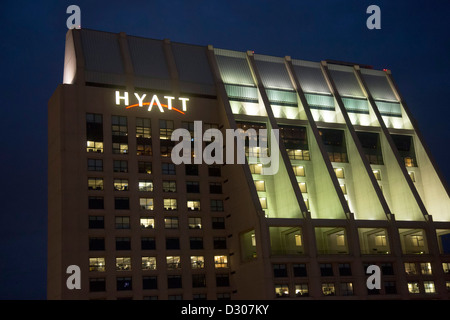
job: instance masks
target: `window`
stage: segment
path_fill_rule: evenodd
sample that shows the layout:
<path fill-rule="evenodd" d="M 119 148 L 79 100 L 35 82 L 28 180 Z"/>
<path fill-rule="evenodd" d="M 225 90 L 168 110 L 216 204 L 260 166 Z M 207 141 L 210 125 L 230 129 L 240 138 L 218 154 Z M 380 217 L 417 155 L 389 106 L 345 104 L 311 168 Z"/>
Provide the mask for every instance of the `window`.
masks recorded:
<path fill-rule="evenodd" d="M 305 170 L 303 166 L 293 166 L 293 168 L 295 176 L 299 176 L 304 177 L 305 175 Z"/>
<path fill-rule="evenodd" d="M 90 237 L 89 240 L 89 250 L 94 251 L 98 251 L 105 250 L 105 239 L 101 237 Z"/>
<path fill-rule="evenodd" d="M 118 172 L 127 173 L 128 171 L 128 162 L 125 160 L 114 160 L 113 163 L 113 170 L 114 172 Z"/>
<path fill-rule="evenodd" d="M 296 297 L 305 297 L 309 296 L 309 293 L 308 284 L 296 284 L 295 287 L 295 293 Z"/>
<path fill-rule="evenodd" d="M 219 200 L 211 199 L 210 202 L 210 210 L 214 212 L 220 212 L 224 211 L 223 200 Z"/>
<path fill-rule="evenodd" d="M 128 132 L 127 127 L 127 117 L 123 116 L 117 116 L 113 115 L 111 119 L 112 127 L 112 135 L 115 136 L 127 136 Z"/>
<path fill-rule="evenodd" d="M 212 229 L 225 229 L 225 221 L 223 217 L 212 217 Z"/>
<path fill-rule="evenodd" d="M 417 273 L 417 271 L 415 263 L 405 262 L 404 265 L 406 274 L 409 275 L 416 275 Z"/>
<path fill-rule="evenodd" d="M 199 237 L 190 237 L 190 249 L 203 249 L 203 238 Z"/>
<path fill-rule="evenodd" d="M 105 278 L 92 278 L 90 279 L 89 280 L 89 292 L 104 292 L 106 289 L 106 285 Z"/>
<path fill-rule="evenodd" d="M 350 282 L 346 282 L 344 283 L 340 283 L 340 294 L 343 296 L 352 296 L 353 294 L 353 284 Z"/>
<path fill-rule="evenodd" d="M 178 229 L 179 223 L 178 218 L 176 217 L 172 217 L 170 218 L 165 218 L 164 221 L 165 225 L 165 229 Z"/>
<path fill-rule="evenodd" d="M 117 143 L 113 142 L 112 145 L 112 150 L 113 154 L 127 154 L 128 152 L 128 144 L 126 143 Z"/>
<path fill-rule="evenodd" d="M 171 270 L 181 269 L 181 260 L 180 256 L 167 256 L 166 259 L 167 267 L 170 271 Z"/>
<path fill-rule="evenodd" d="M 129 257 L 117 257 L 116 260 L 116 270 L 119 271 L 127 271 L 131 270 L 131 258 Z"/>
<path fill-rule="evenodd" d="M 138 185 L 138 189 L 139 191 L 148 192 L 152 192 L 153 190 L 153 182 L 150 180 L 139 180 Z"/>
<path fill-rule="evenodd" d="M 362 147 L 364 153 L 366 157 L 370 164 L 374 164 L 383 165 L 383 161 L 382 152 L 380 141 L 378 133 L 368 132 L 357 132 L 357 135 Z"/>
<path fill-rule="evenodd" d="M 116 250 L 131 250 L 131 242 L 129 237 L 116 237 Z"/>
<path fill-rule="evenodd" d="M 217 300 L 230 300 L 231 298 L 230 293 L 217 293 Z"/>
<path fill-rule="evenodd" d="M 209 190 L 210 194 L 222 194 L 222 184 L 219 182 L 210 182 L 209 185 Z"/>
<path fill-rule="evenodd" d="M 450 263 L 448 262 L 443 262 L 442 264 L 443 270 L 445 274 L 450 274 Z"/>
<path fill-rule="evenodd" d="M 152 163 L 150 162 L 139 161 L 138 164 L 138 173 L 151 174 L 152 172 Z"/>
<path fill-rule="evenodd" d="M 136 118 L 136 137 L 139 138 L 151 138 L 151 120 L 147 118 Z"/>
<path fill-rule="evenodd" d="M 117 277 L 116 280 L 116 287 L 117 291 L 127 291 L 132 290 L 132 278 L 130 277 Z"/>
<path fill-rule="evenodd" d="M 141 198 L 139 199 L 140 203 L 140 208 L 144 210 L 154 210 L 154 205 L 153 198 Z"/>
<path fill-rule="evenodd" d="M 171 163 L 162 163 L 162 174 L 171 175 L 175 175 L 176 173 L 175 164 Z"/>
<path fill-rule="evenodd" d="M 348 194 L 347 193 L 346 185 L 344 184 L 340 184 L 340 187 L 344 195 Z"/>
<path fill-rule="evenodd" d="M 262 164 L 249 164 L 250 172 L 253 174 L 261 174 L 262 172 Z"/>
<path fill-rule="evenodd" d="M 164 210 L 169 211 L 177 210 L 177 199 L 169 198 L 167 199 L 163 199 L 164 206 Z"/>
<path fill-rule="evenodd" d="M 288 276 L 287 273 L 286 265 L 284 264 L 274 264 L 273 267 L 273 273 L 274 277 L 286 277 Z"/>
<path fill-rule="evenodd" d="M 431 264 L 430 262 L 426 262 L 424 263 L 420 263 L 421 274 L 424 275 L 432 275 L 432 269 Z"/>
<path fill-rule="evenodd" d="M 397 135 L 391 134 L 391 138 L 392 138 L 401 157 L 406 167 L 416 167 L 417 163 L 415 155 L 415 150 L 412 136 L 402 135 Z"/>
<path fill-rule="evenodd" d="M 347 157 L 346 145 L 345 140 L 345 134 L 343 130 L 329 129 L 319 129 L 319 133 L 322 138 L 322 140 L 331 162 L 348 162 Z"/>
<path fill-rule="evenodd" d="M 164 120 L 160 119 L 159 121 L 159 125 L 160 139 L 163 140 L 170 140 L 171 138 L 172 133 L 174 129 L 174 122 L 171 120 Z"/>
<path fill-rule="evenodd" d="M 310 160 L 310 155 L 309 150 L 293 149 L 286 149 L 288 156 L 290 160 Z"/>
<path fill-rule="evenodd" d="M 198 165 L 196 164 L 185 164 L 185 174 L 187 175 L 194 176 L 198 176 Z"/>
<path fill-rule="evenodd" d="M 307 193 L 307 187 L 306 182 L 299 182 L 298 184 L 301 192 L 303 193 Z"/>
<path fill-rule="evenodd" d="M 140 139 L 138 139 L 136 146 L 137 155 L 140 156 L 151 156 L 152 154 L 152 149 L 151 140 L 149 139 L 145 139 L 150 141 L 143 141 Z"/>
<path fill-rule="evenodd" d="M 203 269 L 204 267 L 204 256 L 191 256 L 190 258 L 191 264 L 191 268 L 194 269 Z"/>
<path fill-rule="evenodd" d="M 88 159 L 87 162 L 88 171 L 103 171 L 103 160 L 101 159 Z"/>
<path fill-rule="evenodd" d="M 329 263 L 322 263 L 321 262 L 320 267 L 321 276 L 333 276 L 333 272 L 332 265 Z"/>
<path fill-rule="evenodd" d="M 385 283 L 384 281 L 384 286 L 385 294 L 396 294 L 397 292 L 396 285 L 394 281 L 386 281 Z"/>
<path fill-rule="evenodd" d="M 102 216 L 89 216 L 89 229 L 104 229 L 104 217 Z"/>
<path fill-rule="evenodd" d="M 143 279 L 143 289 L 156 289 L 158 288 L 157 283 L 157 276 L 144 276 Z M 156 270 L 156 265 L 155 268 Z"/>
<path fill-rule="evenodd" d="M 304 264 L 295 264 L 294 263 L 293 268 L 294 277 L 305 277 L 307 276 L 307 272 L 306 265 Z"/>
<path fill-rule="evenodd" d="M 87 152 L 93 152 L 102 153 L 103 151 L 103 142 L 95 141 L 89 141 L 88 139 L 87 144 Z"/>
<path fill-rule="evenodd" d="M 97 197 L 92 196 L 88 197 L 88 208 L 91 209 L 104 209 L 104 201 L 103 197 Z"/>
<path fill-rule="evenodd" d="M 267 190 L 265 188 L 265 181 L 263 180 L 257 180 L 259 181 L 254 181 L 255 185 L 257 191 L 263 191 Z"/>
<path fill-rule="evenodd" d="M 117 191 L 128 191 L 128 179 L 114 179 L 114 190 Z"/>
<path fill-rule="evenodd" d="M 155 222 L 154 218 L 142 218 L 141 216 L 140 221 L 141 230 L 142 229 L 154 229 Z"/>
<path fill-rule="evenodd" d="M 115 209 L 120 210 L 128 210 L 129 208 L 129 198 L 127 197 L 115 197 Z"/>
<path fill-rule="evenodd" d="M 102 114 L 95 114 L 87 113 L 86 116 L 86 126 L 87 152 L 94 152 L 103 153 L 103 131 Z"/>
<path fill-rule="evenodd" d="M 382 274 L 385 275 L 394 275 L 394 269 L 392 263 L 382 263 L 381 266 Z"/>
<path fill-rule="evenodd" d="M 226 287 L 230 286 L 229 275 L 227 274 L 216 274 L 216 286 L 219 287 Z"/>
<path fill-rule="evenodd" d="M 381 174 L 380 170 L 373 170 L 373 173 L 376 179 L 377 180 L 381 180 Z"/>
<path fill-rule="evenodd" d="M 345 178 L 344 173 L 344 169 L 342 168 L 334 168 L 335 173 L 337 178 L 341 179 Z"/>
<path fill-rule="evenodd" d="M 88 178 L 88 190 L 103 190 L 103 178 Z"/>
<path fill-rule="evenodd" d="M 206 287 L 206 278 L 205 274 L 193 274 L 192 277 L 192 287 L 195 288 L 199 288 Z"/>
<path fill-rule="evenodd" d="M 119 216 L 115 217 L 115 228 L 118 229 L 129 229 L 130 227 L 130 217 L 126 216 Z"/>
<path fill-rule="evenodd" d="M 339 275 L 342 276 L 350 276 L 352 275 L 351 268 L 349 263 L 340 263 L 339 266 Z"/>
<path fill-rule="evenodd" d="M 163 192 L 176 192 L 176 181 L 164 180 L 162 183 Z"/>
<path fill-rule="evenodd" d="M 217 255 L 219 256 L 214 256 L 214 260 L 215 268 L 227 268 L 228 266 L 228 260 L 227 256 L 223 255 Z"/>
<path fill-rule="evenodd" d="M 168 275 L 167 279 L 168 283 L 168 287 L 169 289 L 178 288 L 182 288 L 182 279 L 181 275 Z M 178 295 L 176 296 L 172 296 L 173 298 L 171 299 L 176 300 L 181 300 L 182 298 L 182 296 Z M 170 297 L 169 295 L 169 299 L 170 301 Z"/>
<path fill-rule="evenodd" d="M 420 293 L 419 284 L 418 282 L 408 282 L 407 287 L 408 285 L 408 292 L 410 293 L 417 294 L 415 293 Z"/>
<path fill-rule="evenodd" d="M 220 177 L 221 175 L 221 167 L 217 165 L 212 165 L 208 166 L 208 175 L 211 177 Z"/>
<path fill-rule="evenodd" d="M 260 197 L 259 200 L 260 200 L 261 208 L 263 209 L 267 209 L 267 199 L 264 197 Z"/>
<path fill-rule="evenodd" d="M 180 243 L 179 238 L 175 237 L 168 237 L 170 238 L 166 238 L 166 249 L 169 250 L 179 250 L 180 248 Z"/>
<path fill-rule="evenodd" d="M 191 229 L 201 229 L 202 227 L 202 219 L 197 217 L 189 217 L 188 220 L 188 228 Z"/>
<path fill-rule="evenodd" d="M 287 284 L 275 284 L 275 292 L 276 298 L 281 298 L 290 296 L 289 295 L 289 288 Z"/>
<path fill-rule="evenodd" d="M 187 203 L 187 207 L 188 211 L 199 211 L 200 209 L 200 200 L 188 200 Z"/>
<path fill-rule="evenodd" d="M 89 258 L 89 270 L 90 272 L 94 271 L 103 272 L 105 271 L 105 258 L 99 257 L 92 257 L 94 258 Z"/>
<path fill-rule="evenodd" d="M 415 182 L 416 181 L 415 176 L 415 172 L 411 171 L 409 171 L 408 174 L 412 181 L 413 182 Z"/>
<path fill-rule="evenodd" d="M 186 192 L 189 193 L 199 193 L 200 191 L 199 182 L 197 181 L 187 181 L 186 184 Z"/>
<path fill-rule="evenodd" d="M 155 238 L 151 237 L 142 237 L 141 240 L 141 249 L 144 250 L 154 250 L 156 249 L 156 245 Z"/>
<path fill-rule="evenodd" d="M 175 142 L 170 140 L 160 140 L 160 155 L 163 157 L 171 157 L 171 153 L 174 146 L 175 146 Z"/>
<path fill-rule="evenodd" d="M 213 240 L 213 248 L 216 249 L 227 249 L 227 242 L 225 237 L 214 237 Z"/>
<path fill-rule="evenodd" d="M 328 296 L 334 296 L 335 294 L 335 287 L 334 283 L 322 283 L 322 291 L 323 295 Z"/>
<path fill-rule="evenodd" d="M 434 282 L 435 281 L 424 281 L 424 289 L 425 293 L 436 293 Z"/>

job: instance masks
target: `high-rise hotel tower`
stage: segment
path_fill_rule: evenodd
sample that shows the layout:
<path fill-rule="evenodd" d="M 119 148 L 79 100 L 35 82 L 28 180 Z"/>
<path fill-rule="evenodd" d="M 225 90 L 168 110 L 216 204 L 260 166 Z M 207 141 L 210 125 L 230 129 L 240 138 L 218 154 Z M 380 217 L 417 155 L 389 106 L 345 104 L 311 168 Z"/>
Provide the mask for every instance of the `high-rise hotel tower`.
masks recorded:
<path fill-rule="evenodd" d="M 375 70 L 367 66 L 331 61 L 315 62 L 221 49 L 84 29 L 67 31 L 63 83 L 57 87 L 49 102 L 48 219 L 48 299 L 446 299 L 450 298 L 450 203 L 448 189 L 389 70 Z M 194 121 L 201 121 L 203 131 L 214 127 L 224 132 L 228 129 L 279 130 L 279 148 L 271 156 L 278 155 L 279 167 L 275 174 L 263 175 L 263 163 L 223 164 L 192 163 L 175 165 L 170 155 L 177 142 L 170 139 L 176 128 L 185 128 L 195 137 Z M 380 289 L 369 289 L 366 285 L 368 265 L 380 266 Z M 80 268 L 81 289 L 69 289 L 67 268 L 73 264 Z M 244 146 L 247 154 L 263 155 L 263 150 L 248 143 Z M 211 142 L 203 141 L 202 150 Z"/>

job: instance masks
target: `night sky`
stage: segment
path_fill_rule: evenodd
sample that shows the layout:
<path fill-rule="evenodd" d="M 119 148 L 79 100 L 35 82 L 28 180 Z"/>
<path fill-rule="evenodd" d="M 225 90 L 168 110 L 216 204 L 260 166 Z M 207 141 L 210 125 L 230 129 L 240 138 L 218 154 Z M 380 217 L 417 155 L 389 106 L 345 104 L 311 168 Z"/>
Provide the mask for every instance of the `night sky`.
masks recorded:
<path fill-rule="evenodd" d="M 66 8 L 73 3 L 81 7 L 81 27 L 158 39 L 168 38 L 172 41 L 203 45 L 211 44 L 215 47 L 242 51 L 253 50 L 257 53 L 283 57 L 289 55 L 294 58 L 315 61 L 333 59 L 371 65 L 377 69 L 390 69 L 437 162 L 448 182 L 450 175 L 450 168 L 445 159 L 449 157 L 449 130 L 450 102 L 448 97 L 450 86 L 450 1 L 367 1 L 363 0 L 269 1 L 205 1 L 49 1 L 42 4 L 38 1 L 2 1 L 0 8 L 1 42 L 1 91 L 0 102 L 3 113 L 0 118 L 2 142 L 0 157 L 2 175 L 0 212 L 3 227 L 0 236 L 0 299 L 46 299 L 47 219 L 47 103 L 54 90 L 62 82 L 67 13 Z M 366 8 L 374 3 L 381 8 L 381 30 L 368 30 Z"/>

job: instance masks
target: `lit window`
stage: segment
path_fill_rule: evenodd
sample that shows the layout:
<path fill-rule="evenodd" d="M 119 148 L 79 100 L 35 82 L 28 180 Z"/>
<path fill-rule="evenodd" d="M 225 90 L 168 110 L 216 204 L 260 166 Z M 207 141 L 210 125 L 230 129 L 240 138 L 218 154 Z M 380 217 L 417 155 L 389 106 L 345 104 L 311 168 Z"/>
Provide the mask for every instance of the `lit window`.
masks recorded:
<path fill-rule="evenodd" d="M 181 269 L 181 260 L 180 256 L 167 256 L 166 258 L 167 268 L 170 270 Z"/>
<path fill-rule="evenodd" d="M 150 119 L 144 118 L 136 118 L 136 137 L 139 138 L 151 138 L 151 123 Z"/>
<path fill-rule="evenodd" d="M 192 256 L 190 257 L 191 265 L 192 269 L 203 269 L 204 267 L 204 257 L 202 256 Z"/>
<path fill-rule="evenodd" d="M 176 192 L 176 181 L 163 180 L 162 185 L 163 192 Z"/>
<path fill-rule="evenodd" d="M 304 199 L 305 207 L 306 205 L 307 210 L 310 210 L 309 201 L 308 199 Z"/>
<path fill-rule="evenodd" d="M 376 179 L 377 180 L 381 180 L 381 175 L 380 170 L 373 170 L 373 173 Z"/>
<path fill-rule="evenodd" d="M 334 168 L 335 173 L 337 178 L 341 178 L 341 179 L 345 178 L 344 171 L 344 169 L 342 168 Z"/>
<path fill-rule="evenodd" d="M 97 271 L 104 272 L 105 270 L 105 258 L 101 258 L 98 257 L 94 258 L 89 258 L 89 271 Z"/>
<path fill-rule="evenodd" d="M 114 190 L 117 191 L 128 191 L 128 180 L 126 179 L 114 179 Z"/>
<path fill-rule="evenodd" d="M 408 285 L 408 292 L 411 293 L 420 293 L 419 284 L 418 282 L 408 282 L 407 287 Z"/>
<path fill-rule="evenodd" d="M 336 245 L 339 246 L 345 246 L 345 234 L 341 233 L 337 234 L 336 235 Z"/>
<path fill-rule="evenodd" d="M 140 156 L 151 156 L 152 154 L 152 150 L 151 141 L 145 141 L 147 142 L 139 141 L 138 140 L 136 147 L 137 155 Z"/>
<path fill-rule="evenodd" d="M 139 161 L 138 164 L 138 173 L 152 174 L 152 163 L 150 162 Z"/>
<path fill-rule="evenodd" d="M 262 164 L 249 164 L 249 167 L 252 174 L 261 174 L 262 172 Z"/>
<path fill-rule="evenodd" d="M 156 257 L 142 257 L 142 270 L 156 270 Z"/>
<path fill-rule="evenodd" d="M 256 238 L 254 233 L 252 234 L 251 235 L 251 243 L 254 248 L 256 245 Z"/>
<path fill-rule="evenodd" d="M 103 151 L 103 142 L 97 141 L 88 140 L 87 143 L 87 152 L 93 152 L 102 153 Z"/>
<path fill-rule="evenodd" d="M 375 238 L 375 246 L 385 246 L 387 245 L 386 236 L 384 235 L 375 235 L 374 240 Z"/>
<path fill-rule="evenodd" d="M 140 208 L 144 210 L 153 210 L 154 208 L 153 198 L 141 198 L 139 199 L 140 203 Z"/>
<path fill-rule="evenodd" d="M 149 191 L 149 192 L 153 191 L 153 182 L 150 180 L 139 180 L 138 185 L 138 186 L 139 191 Z"/>
<path fill-rule="evenodd" d="M 310 160 L 310 155 L 309 150 L 291 149 L 286 149 L 288 156 L 290 160 Z"/>
<path fill-rule="evenodd" d="M 432 269 L 431 264 L 430 262 L 426 262 L 424 263 L 420 263 L 421 274 L 426 275 L 432 275 Z"/>
<path fill-rule="evenodd" d="M 202 227 L 202 222 L 201 218 L 195 217 L 189 217 L 188 220 L 188 225 L 189 229 L 201 229 Z"/>
<path fill-rule="evenodd" d="M 416 275 L 417 273 L 416 267 L 415 263 L 406 262 L 404 263 L 405 269 L 405 271 L 407 275 Z"/>
<path fill-rule="evenodd" d="M 417 181 L 415 179 L 415 173 L 413 171 L 409 171 L 411 172 L 408 172 L 410 179 L 411 177 L 412 182 L 413 182 Z"/>
<path fill-rule="evenodd" d="M 449 274 L 450 272 L 450 264 L 449 262 L 446 262 L 442 263 L 443 270 L 445 274 Z"/>
<path fill-rule="evenodd" d="M 305 170 L 303 166 L 294 166 L 293 169 L 296 176 L 300 176 L 304 177 L 305 175 Z"/>
<path fill-rule="evenodd" d="M 275 294 L 277 298 L 289 297 L 289 288 L 287 284 L 276 284 L 275 287 Z"/>
<path fill-rule="evenodd" d="M 417 247 L 423 247 L 424 245 L 424 239 L 422 235 L 411 235 L 410 238 L 412 246 Z"/>
<path fill-rule="evenodd" d="M 112 146 L 112 152 L 115 154 L 127 154 L 128 152 L 128 144 L 126 143 L 113 143 Z"/>
<path fill-rule="evenodd" d="M 259 198 L 262 209 L 267 209 L 267 199 L 265 198 Z"/>
<path fill-rule="evenodd" d="M 425 293 L 436 293 L 434 282 L 435 281 L 424 281 L 424 289 Z"/>
<path fill-rule="evenodd" d="M 165 218 L 164 221 L 165 225 L 165 229 L 178 229 L 179 223 L 179 221 L 177 217 L 172 217 L 170 218 Z"/>
<path fill-rule="evenodd" d="M 177 210 L 177 199 L 169 198 L 170 199 L 165 199 L 163 200 L 164 204 L 164 210 L 170 211 Z"/>
<path fill-rule="evenodd" d="M 188 200 L 187 203 L 187 207 L 189 211 L 199 211 L 200 209 L 200 200 Z"/>
<path fill-rule="evenodd" d="M 115 136 L 127 136 L 128 131 L 127 128 L 127 117 L 123 116 L 115 116 L 113 115 L 111 119 L 112 127 L 112 135 Z"/>
<path fill-rule="evenodd" d="M 127 271 L 131 270 L 131 258 L 129 257 L 117 257 L 116 260 L 116 270 L 119 271 Z"/>
<path fill-rule="evenodd" d="M 258 180 L 260 181 L 255 181 L 256 190 L 259 191 L 265 191 L 265 181 L 263 180 Z"/>
<path fill-rule="evenodd" d="M 88 178 L 88 190 L 103 190 L 103 178 Z"/>
<path fill-rule="evenodd" d="M 295 241 L 295 245 L 298 246 L 302 246 L 302 239 L 300 234 L 295 234 L 294 237 Z"/>
<path fill-rule="evenodd" d="M 295 287 L 295 293 L 296 297 L 304 297 L 309 296 L 308 284 L 296 284 Z"/>
<path fill-rule="evenodd" d="M 159 122 L 160 139 L 163 140 L 170 140 L 174 127 L 174 122 L 171 120 L 164 120 L 160 119 Z"/>
<path fill-rule="evenodd" d="M 140 223 L 141 229 L 154 229 L 154 226 L 155 222 L 154 218 L 140 218 Z"/>
<path fill-rule="evenodd" d="M 353 295 L 353 284 L 350 282 L 346 282 L 348 283 L 341 283 L 340 286 L 340 294 L 343 296 L 349 296 Z"/>
<path fill-rule="evenodd" d="M 340 184 L 340 187 L 344 195 L 346 195 L 347 194 L 346 185 L 344 184 Z"/>
<path fill-rule="evenodd" d="M 335 294 L 335 287 L 334 283 L 322 283 L 322 291 L 323 295 L 328 296 L 334 296 Z"/>
<path fill-rule="evenodd" d="M 228 266 L 228 260 L 227 256 L 223 255 L 217 255 L 219 256 L 214 256 L 215 269 L 216 268 L 227 268 Z"/>
<path fill-rule="evenodd" d="M 307 193 L 307 187 L 306 182 L 299 182 L 298 184 L 301 192 L 303 193 Z"/>

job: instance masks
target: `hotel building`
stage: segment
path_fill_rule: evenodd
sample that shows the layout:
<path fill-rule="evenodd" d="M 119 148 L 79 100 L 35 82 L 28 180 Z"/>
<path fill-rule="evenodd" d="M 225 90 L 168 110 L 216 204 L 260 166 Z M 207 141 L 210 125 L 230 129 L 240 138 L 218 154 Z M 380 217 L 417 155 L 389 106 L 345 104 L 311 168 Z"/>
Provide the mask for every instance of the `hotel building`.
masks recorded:
<path fill-rule="evenodd" d="M 369 66 L 333 61 L 315 62 L 221 49 L 84 29 L 72 29 L 66 35 L 63 83 L 56 88 L 48 106 L 48 299 L 55 299 L 342 299 L 448 299 L 450 295 L 450 203 L 448 189 L 389 70 L 375 70 Z M 184 128 L 194 134 L 194 121 L 201 121 L 203 129 L 279 129 L 278 170 L 274 175 L 262 175 L 262 163 L 229 164 L 173 164 L 170 154 L 177 142 L 170 140 L 175 128 Z M 381 270 L 381 288 L 369 290 L 366 285 L 368 265 L 378 265 Z M 68 289 L 66 268 L 72 265 L 80 266 L 81 289 Z M 263 150 L 246 145 L 247 155 L 260 154 Z"/>

